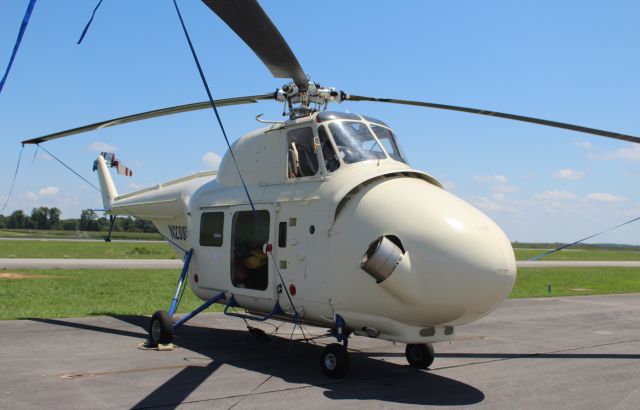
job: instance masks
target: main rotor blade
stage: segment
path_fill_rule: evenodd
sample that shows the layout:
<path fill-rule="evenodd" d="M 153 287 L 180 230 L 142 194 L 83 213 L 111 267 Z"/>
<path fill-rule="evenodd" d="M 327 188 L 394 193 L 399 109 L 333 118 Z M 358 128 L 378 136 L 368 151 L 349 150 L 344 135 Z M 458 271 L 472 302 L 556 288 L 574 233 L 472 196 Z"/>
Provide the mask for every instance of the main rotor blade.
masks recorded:
<path fill-rule="evenodd" d="M 525 122 L 559 128 L 622 140 L 636 143 L 640 143 L 640 137 L 590 128 L 582 126 L 535 118 L 486 110 L 425 102 L 384 98 L 380 98 L 352 95 L 346 95 L 342 100 L 355 101 L 361 101 L 380 102 L 416 106 L 457 111 L 488 116 L 496 117 Z"/>
<path fill-rule="evenodd" d="M 203 102 L 195 103 L 171 107 L 136 114 L 117 118 L 88 125 L 23 141 L 22 144 L 37 144 L 55 139 L 99 129 L 158 117 L 203 109 L 211 108 L 211 104 L 208 100 Z M 269 94 L 248 96 L 224 99 L 214 100 L 216 107 L 220 107 L 253 103 L 257 103 L 260 100 L 267 100 L 276 98 L 273 92 Z"/>
<path fill-rule="evenodd" d="M 276 78 L 291 78 L 301 91 L 308 88 L 306 76 L 296 57 L 276 27 L 256 0 L 201 0 L 225 22 L 254 52 L 262 61 Z"/>

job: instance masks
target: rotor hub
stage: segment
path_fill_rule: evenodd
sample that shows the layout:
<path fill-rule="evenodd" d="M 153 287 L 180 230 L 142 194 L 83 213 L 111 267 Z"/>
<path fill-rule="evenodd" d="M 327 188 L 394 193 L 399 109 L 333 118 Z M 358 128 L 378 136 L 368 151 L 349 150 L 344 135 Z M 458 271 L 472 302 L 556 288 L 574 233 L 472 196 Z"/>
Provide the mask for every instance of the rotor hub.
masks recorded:
<path fill-rule="evenodd" d="M 308 81 L 306 89 L 300 89 L 294 82 L 286 84 L 280 89 L 276 90 L 276 100 L 282 102 L 286 102 L 289 111 L 288 115 L 293 119 L 304 117 L 326 108 L 329 102 L 340 102 L 344 100 L 344 92 L 340 91 L 333 87 L 322 87 L 321 84 Z M 287 115 L 286 110 L 284 115 Z"/>

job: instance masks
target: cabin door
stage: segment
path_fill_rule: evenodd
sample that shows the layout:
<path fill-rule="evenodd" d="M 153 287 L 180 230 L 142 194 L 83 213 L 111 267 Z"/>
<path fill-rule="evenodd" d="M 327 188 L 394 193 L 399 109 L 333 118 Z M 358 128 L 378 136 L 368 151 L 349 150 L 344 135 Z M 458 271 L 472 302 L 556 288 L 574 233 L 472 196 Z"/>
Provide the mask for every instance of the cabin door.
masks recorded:
<path fill-rule="evenodd" d="M 275 281 L 273 259 L 267 252 L 267 248 L 273 241 L 273 212 L 272 207 L 257 206 L 255 211 L 245 205 L 231 208 L 230 257 L 230 268 L 231 292 L 236 298 L 241 306 L 258 310 L 272 310 L 276 285 Z"/>

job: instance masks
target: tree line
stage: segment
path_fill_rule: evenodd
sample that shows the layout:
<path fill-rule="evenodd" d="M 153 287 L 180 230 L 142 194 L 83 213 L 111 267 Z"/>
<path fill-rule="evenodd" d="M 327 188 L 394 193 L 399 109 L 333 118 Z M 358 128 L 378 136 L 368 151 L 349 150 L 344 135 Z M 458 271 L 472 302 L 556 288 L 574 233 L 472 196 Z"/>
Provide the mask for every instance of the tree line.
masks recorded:
<path fill-rule="evenodd" d="M 39 207 L 33 208 L 30 215 L 21 210 L 17 210 L 7 216 L 0 214 L 0 229 L 25 229 L 48 230 L 83 231 L 108 231 L 110 224 L 109 218 L 104 217 L 99 217 L 94 210 L 83 210 L 79 218 L 62 219 L 62 211 L 57 208 Z M 151 222 L 135 218 L 119 216 L 115 221 L 113 230 L 117 232 L 157 232 L 156 228 Z"/>

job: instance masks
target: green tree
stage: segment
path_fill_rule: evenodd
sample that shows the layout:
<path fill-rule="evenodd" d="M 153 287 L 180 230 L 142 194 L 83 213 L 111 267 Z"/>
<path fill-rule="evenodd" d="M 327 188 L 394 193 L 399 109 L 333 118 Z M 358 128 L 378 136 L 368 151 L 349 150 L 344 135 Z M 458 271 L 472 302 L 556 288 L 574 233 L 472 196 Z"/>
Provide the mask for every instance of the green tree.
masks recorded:
<path fill-rule="evenodd" d="M 7 219 L 7 227 L 11 229 L 21 229 L 25 227 L 25 221 L 26 217 L 23 211 L 21 210 L 15 210 Z"/>
<path fill-rule="evenodd" d="M 83 210 L 80 219 L 79 224 L 80 230 L 87 231 L 97 231 L 99 227 L 97 221 L 97 217 L 96 213 L 92 210 Z"/>
<path fill-rule="evenodd" d="M 62 229 L 66 231 L 74 231 L 78 229 L 79 225 L 79 220 L 77 219 L 67 219 L 62 221 Z"/>
<path fill-rule="evenodd" d="M 31 220 L 34 229 L 39 229 L 44 230 L 49 229 L 49 222 L 48 218 L 49 214 L 49 207 L 39 207 L 37 208 L 33 208 L 31 214 Z"/>
<path fill-rule="evenodd" d="M 49 209 L 48 219 L 49 229 L 58 229 L 61 221 L 61 217 L 62 213 L 60 209 L 59 209 L 55 207 Z"/>

